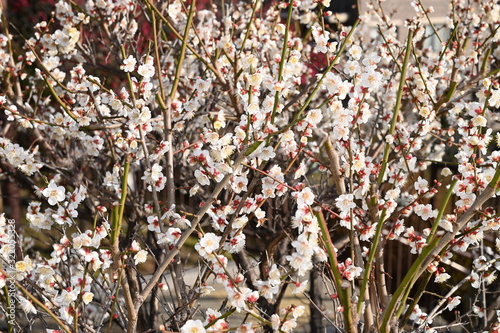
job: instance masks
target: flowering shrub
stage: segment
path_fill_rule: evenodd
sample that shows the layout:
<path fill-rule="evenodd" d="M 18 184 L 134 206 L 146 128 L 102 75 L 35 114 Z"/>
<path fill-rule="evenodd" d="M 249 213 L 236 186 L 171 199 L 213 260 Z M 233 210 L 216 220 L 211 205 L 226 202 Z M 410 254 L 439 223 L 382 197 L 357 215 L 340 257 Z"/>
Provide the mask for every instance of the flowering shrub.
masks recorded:
<path fill-rule="evenodd" d="M 500 181 L 500 136 L 498 132 L 500 8 L 496 1 L 454 1 L 442 31 L 450 33 L 437 50 L 422 47 L 428 38 L 442 38 L 419 1 L 414 2 L 415 16 L 406 22 L 407 35 L 398 39 L 398 28 L 375 2 L 354 26 L 334 29 L 326 22 L 328 1 L 278 2 L 263 9 L 260 1 L 197 7 L 196 1 L 60 1 L 49 20 L 37 23 L 34 36 L 14 36 L 4 15 L 0 40 L 2 131 L 0 158 L 3 181 L 14 178 L 29 201 L 15 237 L 8 233 L 9 211 L 0 217 L 3 268 L 0 272 L 1 301 L 9 331 L 44 323 L 48 332 L 106 331 L 244 332 L 263 331 L 292 332 L 306 309 L 302 304 L 281 305 L 287 288 L 294 294 L 309 294 L 310 310 L 341 331 L 391 331 L 406 329 L 432 332 L 436 317 L 443 328 L 464 324 L 475 330 L 499 330 L 499 301 L 495 279 L 500 266 L 500 218 L 494 204 Z M 387 248 L 399 242 L 413 265 L 393 288 L 388 290 Z M 335 313 L 321 311 L 321 292 L 307 289 L 323 281 L 331 297 Z M 205 296 L 213 290 L 212 284 L 220 286 L 226 298 L 217 309 L 207 308 Z M 195 268 L 198 273 L 194 283 L 185 279 L 185 270 Z M 14 304 L 20 309 L 12 319 L 6 309 Z M 473 289 L 465 303 L 464 287 Z M 453 320 L 446 321 L 446 313 L 455 311 Z"/>

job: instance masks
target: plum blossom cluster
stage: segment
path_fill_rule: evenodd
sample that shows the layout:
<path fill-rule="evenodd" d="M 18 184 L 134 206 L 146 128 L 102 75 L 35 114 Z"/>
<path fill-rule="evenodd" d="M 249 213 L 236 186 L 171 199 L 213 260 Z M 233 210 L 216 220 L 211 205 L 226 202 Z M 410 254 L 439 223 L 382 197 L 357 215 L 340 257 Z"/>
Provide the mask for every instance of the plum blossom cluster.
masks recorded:
<path fill-rule="evenodd" d="M 354 333 L 362 320 L 367 330 L 396 331 L 409 324 L 430 332 L 436 315 L 459 310 L 474 317 L 472 331 L 485 330 L 494 313 L 491 300 L 477 296 L 472 304 L 464 304 L 457 288 L 448 286 L 453 274 L 472 287 L 474 296 L 495 291 L 500 260 L 499 219 L 496 205 L 500 176 L 499 106 L 500 9 L 496 1 L 455 1 L 442 29 L 450 32 L 446 41 L 429 19 L 432 10 L 413 0 L 415 15 L 406 21 L 407 36 L 398 35 L 399 27 L 383 11 L 383 2 L 370 3 L 354 27 L 330 25 L 335 20 L 326 9 L 330 1 L 297 1 L 263 4 L 259 1 L 201 7 L 178 0 L 163 2 L 124 0 L 70 1 L 57 1 L 51 21 L 39 22 L 23 43 L 9 33 L 9 23 L 3 20 L 0 38 L 0 76 L 5 86 L 0 95 L 1 118 L 0 163 L 2 182 L 16 179 L 29 199 L 24 210 L 14 272 L 0 271 L 0 280 L 13 277 L 24 290 L 17 295 L 28 320 L 35 322 L 40 311 L 50 315 L 60 330 L 165 330 L 185 333 L 219 331 L 252 332 L 266 326 L 276 332 L 292 332 L 302 319 L 306 307 L 281 303 L 289 285 L 298 297 L 310 286 L 310 309 L 339 326 L 343 330 Z M 388 250 L 401 247 L 412 266 L 388 289 L 385 277 L 396 275 Z M 218 287 L 228 301 L 217 310 L 205 306 L 203 296 Z M 430 281 L 438 307 L 431 309 L 419 301 L 427 286 L 412 288 L 417 281 Z M 324 285 L 335 298 L 328 304 L 334 311 L 318 311 L 326 306 L 317 285 Z M 198 271 L 195 283 L 187 280 L 184 275 L 187 269 Z M 424 47 L 431 37 L 442 41 L 437 49 Z M 243 321 L 230 320 L 233 314 L 246 317 Z M 471 263 L 458 260 L 465 252 Z M 4 290 L 0 292 L 0 302 L 7 301 Z"/>

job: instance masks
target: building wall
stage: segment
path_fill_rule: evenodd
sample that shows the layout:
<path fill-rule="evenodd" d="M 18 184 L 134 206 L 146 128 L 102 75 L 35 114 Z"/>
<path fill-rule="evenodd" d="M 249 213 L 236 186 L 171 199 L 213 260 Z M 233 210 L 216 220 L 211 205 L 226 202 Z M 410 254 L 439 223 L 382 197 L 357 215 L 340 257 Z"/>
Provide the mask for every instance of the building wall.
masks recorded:
<path fill-rule="evenodd" d="M 415 11 L 411 4 L 412 0 L 386 0 L 380 2 L 380 5 L 383 9 L 385 13 L 398 23 L 404 23 L 404 20 L 415 15 Z M 450 1 L 444 0 L 421 0 L 421 1 L 425 10 L 432 6 L 434 8 L 434 12 L 429 14 L 429 17 L 438 21 L 443 21 L 449 10 Z M 367 4 L 372 0 L 358 0 L 361 14 L 362 13 L 367 10 Z M 379 2 L 375 0 L 374 2 Z"/>

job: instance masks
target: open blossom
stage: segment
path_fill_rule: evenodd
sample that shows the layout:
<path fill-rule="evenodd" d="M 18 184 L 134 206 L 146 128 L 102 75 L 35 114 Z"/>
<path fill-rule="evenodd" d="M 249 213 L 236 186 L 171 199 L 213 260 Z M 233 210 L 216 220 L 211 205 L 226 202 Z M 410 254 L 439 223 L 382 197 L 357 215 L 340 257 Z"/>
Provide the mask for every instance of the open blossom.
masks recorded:
<path fill-rule="evenodd" d="M 145 171 L 144 175 L 142 179 L 149 183 L 153 183 L 153 184 L 159 180 L 163 177 L 162 168 L 158 163 L 156 163 L 152 166 L 150 171 Z"/>
<path fill-rule="evenodd" d="M 160 222 L 158 217 L 156 216 L 150 216 L 147 218 L 148 226 L 148 230 L 158 233 L 161 231 L 160 226 Z"/>
<path fill-rule="evenodd" d="M 295 252 L 291 255 L 286 256 L 286 259 L 290 262 L 290 266 L 297 271 L 298 276 L 304 276 L 313 266 L 312 261 L 310 257 L 305 257 L 296 252 Z"/>
<path fill-rule="evenodd" d="M 281 327 L 281 330 L 284 332 L 293 332 L 293 329 L 296 328 L 297 324 L 297 323 L 295 319 L 296 318 L 292 318 L 284 321 Z"/>
<path fill-rule="evenodd" d="M 264 281 L 258 280 L 256 283 L 256 287 L 258 288 L 259 292 L 260 295 L 269 300 L 272 300 L 279 290 L 279 286 L 274 286 L 268 281 Z"/>
<path fill-rule="evenodd" d="M 302 282 L 295 282 L 294 286 L 293 284 L 292 287 L 292 294 L 297 295 L 295 294 L 300 294 L 306 291 L 307 288 L 309 284 L 309 282 L 310 281 L 306 280 Z"/>
<path fill-rule="evenodd" d="M 448 280 L 452 277 L 447 273 L 440 273 L 436 272 L 436 276 L 434 282 L 437 283 L 442 283 Z"/>
<path fill-rule="evenodd" d="M 357 205 L 353 202 L 354 198 L 353 194 L 342 194 L 334 201 L 336 201 L 336 205 L 342 213 L 343 212 L 347 212 L 351 209 L 355 208 L 356 206 Z"/>
<path fill-rule="evenodd" d="M 202 322 L 199 320 L 189 320 L 182 326 L 181 331 L 183 333 L 205 333 L 206 331 L 204 327 Z"/>
<path fill-rule="evenodd" d="M 195 83 L 194 88 L 200 92 L 204 92 L 208 91 L 212 84 L 211 80 L 207 80 L 197 79 Z"/>
<path fill-rule="evenodd" d="M 361 87 L 366 88 L 371 91 L 376 90 L 378 89 L 382 81 L 382 75 L 378 72 L 376 72 L 373 68 L 369 68 L 365 73 L 361 74 L 361 79 L 360 83 Z"/>
<path fill-rule="evenodd" d="M 148 252 L 145 250 L 140 250 L 134 257 L 134 261 L 135 265 L 137 265 L 146 261 L 147 259 Z"/>
<path fill-rule="evenodd" d="M 19 302 L 19 305 L 22 310 L 27 314 L 31 313 L 33 314 L 37 314 L 37 311 L 35 307 L 31 301 L 27 299 L 22 296 L 19 295 L 16 297 Z"/>
<path fill-rule="evenodd" d="M 461 300 L 461 298 L 460 296 L 456 296 L 454 297 L 449 297 L 448 299 L 447 310 L 450 311 L 456 307 L 456 306 L 460 304 Z"/>
<path fill-rule="evenodd" d="M 85 304 L 89 304 L 93 299 L 94 295 L 92 292 L 84 292 L 82 296 L 82 300 Z"/>
<path fill-rule="evenodd" d="M 351 258 L 349 258 L 343 263 L 339 263 L 339 270 L 344 278 L 345 278 L 350 281 L 352 281 L 356 278 L 360 276 L 363 270 L 361 267 L 357 267 L 352 264 L 352 262 Z"/>
<path fill-rule="evenodd" d="M 127 59 L 123 60 L 123 65 L 120 66 L 121 69 L 126 72 L 130 72 L 134 71 L 137 62 L 136 60 L 131 54 Z"/>
<path fill-rule="evenodd" d="M 153 58 L 150 56 L 148 56 L 146 60 L 146 62 L 139 66 L 137 72 L 147 80 L 154 76 L 155 72 L 155 69 L 153 65 Z"/>
<path fill-rule="evenodd" d="M 63 201 L 65 198 L 65 188 L 62 186 L 57 186 L 57 184 L 56 183 L 51 181 L 48 187 L 43 190 L 42 193 L 48 200 L 49 205 L 55 205 L 59 202 Z"/>
<path fill-rule="evenodd" d="M 228 298 L 232 306 L 235 307 L 238 312 L 247 309 L 247 302 L 252 303 L 256 301 L 259 297 L 258 291 L 253 291 L 249 288 L 245 287 L 240 287 L 239 290 L 232 288 L 228 290 Z"/>
<path fill-rule="evenodd" d="M 418 193 L 421 194 L 422 194 L 428 191 L 428 181 L 424 179 L 423 179 L 419 176 L 417 181 L 415 182 L 414 186 Z"/>
<path fill-rule="evenodd" d="M 263 74 L 258 72 L 248 76 L 248 81 L 249 85 L 254 86 L 259 86 L 261 83 L 263 79 Z"/>
<path fill-rule="evenodd" d="M 235 332 L 236 333 L 254 333 L 255 331 L 252 327 L 252 323 L 245 323 L 241 325 L 240 325 Z"/>
<path fill-rule="evenodd" d="M 369 240 L 374 236 L 376 229 L 376 227 L 378 223 L 375 223 L 369 226 L 365 226 L 367 227 L 362 229 L 360 231 L 360 240 L 364 241 L 368 241 Z"/>
<path fill-rule="evenodd" d="M 313 126 L 315 126 L 321 121 L 323 117 L 320 109 L 314 109 L 309 111 L 306 117 L 306 121 Z"/>
<path fill-rule="evenodd" d="M 203 256 L 207 256 L 208 254 L 212 254 L 213 252 L 219 248 L 219 244 L 221 237 L 217 236 L 213 233 L 206 233 L 200 241 L 195 245 L 195 249 Z"/>
<path fill-rule="evenodd" d="M 297 203 L 299 207 L 302 207 L 306 205 L 312 205 L 314 202 L 314 197 L 315 197 L 312 191 L 309 187 L 307 187 L 298 192 L 294 192 L 297 196 Z"/>
<path fill-rule="evenodd" d="M 434 209 L 431 208 L 433 208 L 431 204 L 428 204 L 424 205 L 420 204 L 416 206 L 414 210 L 417 215 L 421 217 L 424 221 L 429 219 L 430 218 L 436 218 L 438 213 L 438 211 Z"/>

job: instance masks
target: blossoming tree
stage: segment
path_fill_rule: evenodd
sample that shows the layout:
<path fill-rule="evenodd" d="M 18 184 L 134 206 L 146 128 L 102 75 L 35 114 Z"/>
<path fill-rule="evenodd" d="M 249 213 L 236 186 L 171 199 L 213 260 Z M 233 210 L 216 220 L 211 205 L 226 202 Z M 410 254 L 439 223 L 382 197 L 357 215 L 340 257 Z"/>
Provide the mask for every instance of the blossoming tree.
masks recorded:
<path fill-rule="evenodd" d="M 37 23 L 30 37 L 15 31 L 4 14 L 0 39 L 1 115 L 0 162 L 2 182 L 15 183 L 26 203 L 14 229 L 9 227 L 15 204 L 5 205 L 0 220 L 1 269 L 0 274 L 0 304 L 9 332 L 43 326 L 50 332 L 155 331 L 194 332 L 292 332 L 307 309 L 300 303 L 283 306 L 284 293 L 304 294 L 310 304 L 309 315 L 341 331 L 434 331 L 460 324 L 476 330 L 500 331 L 496 275 L 500 267 L 500 218 L 497 211 L 500 174 L 500 136 L 498 132 L 500 37 L 500 8 L 496 1 L 454 1 L 444 27 L 436 27 L 420 1 L 414 1 L 415 15 L 405 23 L 407 34 L 403 36 L 378 2 L 373 3 L 353 27 L 340 26 L 326 9 L 329 1 L 298 1 L 263 4 L 259 0 L 200 6 L 194 1 L 115 0 L 79 1 L 60 0 L 49 20 Z M 411 266 L 390 289 L 387 250 L 394 244 L 404 244 L 401 255 L 411 259 Z M 216 284 L 225 293 L 216 309 L 207 307 L 206 297 Z M 424 48 L 427 38 L 439 38 L 439 49 Z M 186 269 L 197 270 L 195 281 L 186 280 Z M 334 312 L 323 311 L 327 292 Z M 455 311 L 455 320 L 447 320 L 446 313 Z"/>

